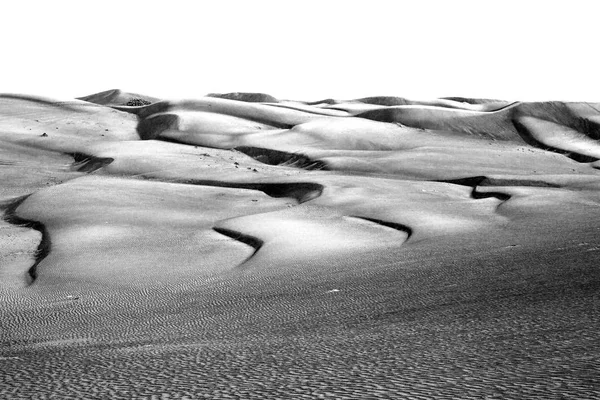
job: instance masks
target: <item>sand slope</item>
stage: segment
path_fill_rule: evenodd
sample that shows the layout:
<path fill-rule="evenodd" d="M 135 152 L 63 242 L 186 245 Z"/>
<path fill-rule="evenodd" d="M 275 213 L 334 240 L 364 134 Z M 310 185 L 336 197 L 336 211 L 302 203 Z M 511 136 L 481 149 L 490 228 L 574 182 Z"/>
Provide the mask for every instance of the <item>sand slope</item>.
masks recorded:
<path fill-rule="evenodd" d="M 0 96 L 0 317 L 0 398 L 159 398 L 451 398 L 599 398 L 600 272 L 598 268 L 600 201 L 600 105 L 587 103 L 531 103 L 455 98 L 416 101 L 392 96 L 310 102 L 278 99 L 262 93 L 213 94 L 195 99 L 167 100 L 112 90 L 69 101 L 8 94 Z M 152 104 L 125 105 L 132 99 L 142 99 Z"/>

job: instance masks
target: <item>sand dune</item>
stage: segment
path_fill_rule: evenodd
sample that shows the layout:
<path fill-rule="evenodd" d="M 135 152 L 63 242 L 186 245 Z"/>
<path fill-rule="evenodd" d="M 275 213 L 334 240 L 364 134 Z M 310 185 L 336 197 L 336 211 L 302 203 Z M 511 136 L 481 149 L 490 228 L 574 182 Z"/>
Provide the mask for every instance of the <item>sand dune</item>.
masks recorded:
<path fill-rule="evenodd" d="M 528 133 L 531 140 L 539 142 L 539 147 L 546 146 L 549 148 L 568 153 L 574 153 L 581 156 L 587 156 L 591 159 L 595 160 L 600 158 L 600 146 L 597 141 L 572 128 L 558 124 L 553 122 L 525 116 L 517 119 L 516 121 L 522 128 L 522 130 Z"/>
<path fill-rule="evenodd" d="M 159 101 L 160 99 L 153 97 L 132 93 L 124 92 L 118 89 L 114 89 L 78 98 L 80 100 L 81 100 L 101 105 L 112 106 L 134 106 L 145 105 L 137 103 L 145 103 L 150 104 Z"/>
<path fill-rule="evenodd" d="M 72 152 L 77 151 L 78 146 L 86 143 L 98 141 L 137 140 L 139 136 L 136 131 L 137 121 L 135 116 L 106 107 L 78 100 L 54 101 L 40 98 L 0 94 L 0 109 L 3 117 L 0 121 L 0 137 L 3 142 L 62 152 Z"/>
<path fill-rule="evenodd" d="M 289 101 L 260 93 L 213 94 L 195 99 L 167 100 L 112 89 L 77 99 L 52 99 L 11 94 L 0 95 L 0 362 L 0 398 L 397 398 L 598 398 L 599 287 L 600 149 L 600 105 L 594 103 L 516 102 L 456 97 L 426 101 L 384 96 L 349 100 Z"/>
<path fill-rule="evenodd" d="M 296 109 L 288 107 L 283 107 L 279 104 L 261 103 L 251 103 L 234 100 L 204 97 L 206 98 L 193 100 L 165 101 L 158 102 L 144 107 L 140 107 L 137 113 L 144 118 L 160 112 L 172 112 L 183 111 L 200 112 L 204 111 L 248 119 L 253 121 L 260 122 L 279 127 L 290 127 L 308 121 L 326 116 L 329 112 L 326 110 L 322 111 L 323 116 L 317 112 L 311 110 L 310 112 L 300 109 Z"/>
<path fill-rule="evenodd" d="M 233 100 L 255 103 L 277 103 L 278 99 L 270 95 L 263 93 L 234 92 L 232 93 L 228 93 L 218 94 L 216 93 L 208 94 L 207 97 L 212 97 Z"/>
<path fill-rule="evenodd" d="M 226 241 L 210 230 L 215 219 L 222 219 L 245 213 L 242 208 L 247 207 L 253 213 L 285 207 L 285 199 L 273 199 L 258 191 L 165 183 L 161 184 L 147 181 L 92 177 L 79 179 L 38 192 L 16 208 L 15 214 L 22 219 L 36 221 L 44 226 L 52 243 L 52 251 L 39 263 L 37 285 L 70 286 L 88 285 L 99 280 L 110 284 L 117 275 L 121 285 L 166 284 L 170 281 L 194 279 L 210 271 L 232 268 L 247 256 L 247 250 L 233 241 Z M 196 207 L 200 201 L 203 207 Z M 232 207 L 226 206 L 231 201 Z"/>
<path fill-rule="evenodd" d="M 473 111 L 496 111 L 505 107 L 511 104 L 510 102 L 502 101 L 468 101 L 468 99 L 463 99 L 459 98 L 458 100 L 444 98 L 429 100 L 413 100 L 397 97 L 370 97 L 354 100 L 351 104 L 361 103 L 368 105 L 375 105 L 387 107 L 394 106 L 406 106 L 410 105 L 417 106 L 428 106 L 443 107 L 453 109 L 459 109 Z M 344 105 L 344 103 L 338 103 L 336 106 Z"/>

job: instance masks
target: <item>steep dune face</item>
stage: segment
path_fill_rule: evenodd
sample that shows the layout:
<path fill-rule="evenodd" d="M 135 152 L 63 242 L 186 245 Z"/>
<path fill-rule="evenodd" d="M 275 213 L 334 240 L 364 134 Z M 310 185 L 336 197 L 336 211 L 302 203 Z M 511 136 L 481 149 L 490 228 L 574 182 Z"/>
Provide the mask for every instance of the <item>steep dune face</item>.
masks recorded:
<path fill-rule="evenodd" d="M 39 396 L 128 398 L 161 395 L 174 397 L 387 398 L 596 398 L 597 390 L 600 270 L 597 265 L 600 206 L 600 105 L 587 103 L 530 103 L 454 98 L 416 101 L 398 97 L 375 97 L 352 100 L 292 101 L 257 93 L 232 93 L 172 102 L 113 90 L 67 101 L 0 94 L 0 336 L 0 373 L 13 379 L 0 382 L 0 396 L 22 398 Z M 127 105 L 135 97 L 152 104 Z"/>

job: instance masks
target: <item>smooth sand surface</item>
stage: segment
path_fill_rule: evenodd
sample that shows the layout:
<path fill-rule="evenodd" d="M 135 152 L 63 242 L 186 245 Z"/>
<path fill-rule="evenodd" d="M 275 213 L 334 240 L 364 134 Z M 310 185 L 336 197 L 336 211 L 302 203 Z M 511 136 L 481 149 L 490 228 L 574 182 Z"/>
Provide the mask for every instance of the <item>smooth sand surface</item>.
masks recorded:
<path fill-rule="evenodd" d="M 169 100 L 111 90 L 76 99 L 50 99 L 10 94 L 0 95 L 0 351 L 0 398 L 152 398 L 511 399 L 600 399 L 600 269 L 598 265 L 600 250 L 600 105 L 590 103 L 528 103 L 456 98 L 415 101 L 395 96 L 309 102 L 278 99 L 263 93 L 213 94 L 195 99 Z"/>

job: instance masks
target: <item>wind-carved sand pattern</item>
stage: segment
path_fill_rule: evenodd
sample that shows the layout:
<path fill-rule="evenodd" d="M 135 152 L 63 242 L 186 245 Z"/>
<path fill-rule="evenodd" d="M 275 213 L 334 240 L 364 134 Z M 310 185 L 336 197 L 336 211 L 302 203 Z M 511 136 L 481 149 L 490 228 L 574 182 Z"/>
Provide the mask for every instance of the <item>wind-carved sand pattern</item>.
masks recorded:
<path fill-rule="evenodd" d="M 195 99 L 171 101 L 113 90 L 75 99 L 52 99 L 0 94 L 0 397 L 8 399 L 55 398 L 366 399 L 600 399 L 600 269 L 598 265 L 600 250 L 600 103 L 531 103 L 455 98 L 415 101 L 398 97 L 374 97 L 352 100 L 290 101 L 259 93 L 213 94 Z"/>

